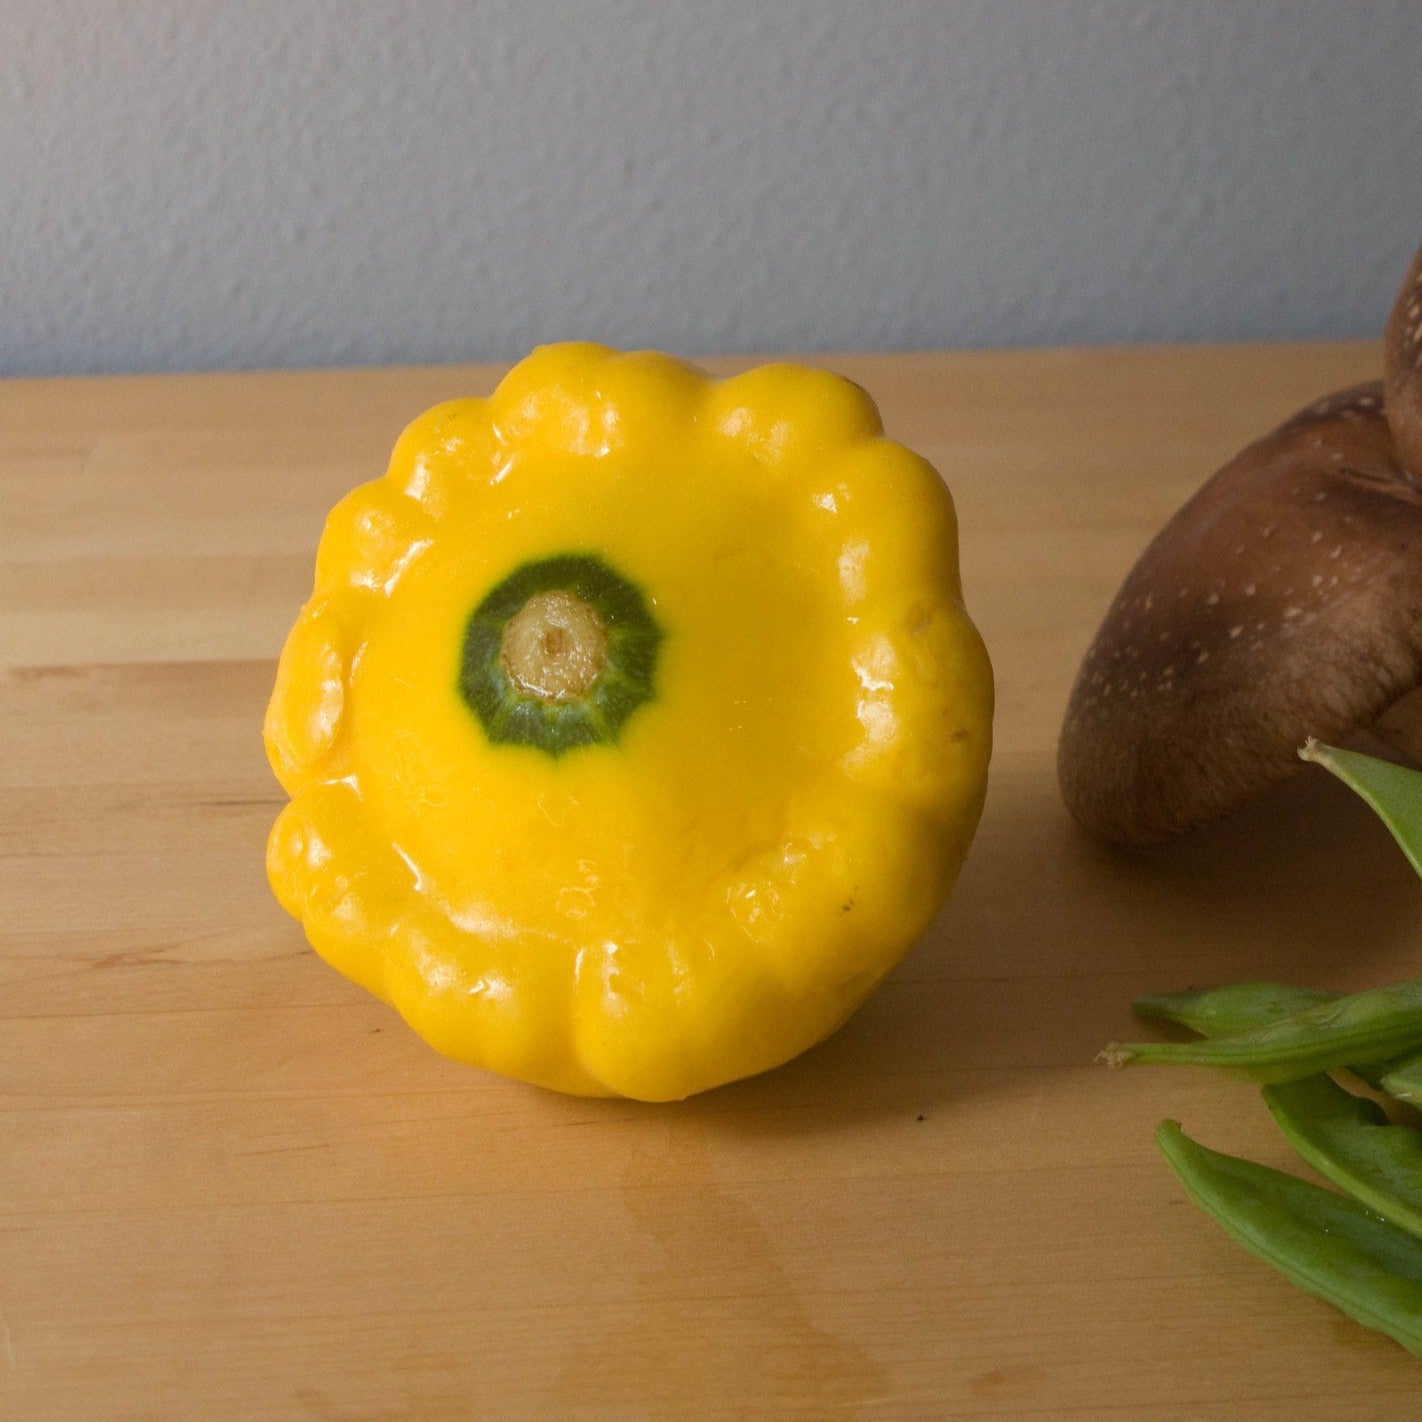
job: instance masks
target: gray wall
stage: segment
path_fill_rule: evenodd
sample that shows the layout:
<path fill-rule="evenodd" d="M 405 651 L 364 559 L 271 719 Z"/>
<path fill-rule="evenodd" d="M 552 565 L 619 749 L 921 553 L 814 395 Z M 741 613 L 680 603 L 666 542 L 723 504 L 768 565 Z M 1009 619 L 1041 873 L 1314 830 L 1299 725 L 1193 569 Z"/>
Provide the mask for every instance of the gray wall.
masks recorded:
<path fill-rule="evenodd" d="M 0 374 L 513 358 L 538 341 L 577 335 L 693 352 L 1374 335 L 1422 227 L 1422 5 L 1386 0 L 944 0 L 940 3 L 711 0 L 423 0 L 0 0 Z"/>

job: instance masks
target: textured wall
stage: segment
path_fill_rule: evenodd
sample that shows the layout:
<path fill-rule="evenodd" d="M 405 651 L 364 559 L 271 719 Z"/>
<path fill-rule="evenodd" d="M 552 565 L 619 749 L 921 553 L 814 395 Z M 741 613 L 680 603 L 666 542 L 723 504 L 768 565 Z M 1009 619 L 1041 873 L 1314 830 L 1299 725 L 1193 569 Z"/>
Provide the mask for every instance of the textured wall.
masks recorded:
<path fill-rule="evenodd" d="M 0 185 L 6 229 L 0 275 L 0 373 L 511 358 L 540 340 L 578 335 L 685 350 L 958 346 L 1375 333 L 1422 225 L 1422 107 L 1416 102 L 1422 7 L 1402 0 L 943 0 L 939 3 L 711 0 L 336 3 L 325 0 L 0 0 Z"/>

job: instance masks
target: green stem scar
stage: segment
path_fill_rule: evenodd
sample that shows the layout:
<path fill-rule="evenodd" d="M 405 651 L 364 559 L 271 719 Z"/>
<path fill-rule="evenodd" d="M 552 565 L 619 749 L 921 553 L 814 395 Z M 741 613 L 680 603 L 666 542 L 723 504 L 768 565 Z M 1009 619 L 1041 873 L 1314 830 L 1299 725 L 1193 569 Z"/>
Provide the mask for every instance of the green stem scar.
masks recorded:
<path fill-rule="evenodd" d="M 640 706 L 653 699 L 656 662 L 662 634 L 640 590 L 594 553 L 563 554 L 522 564 L 495 586 L 474 611 L 465 629 L 458 689 L 492 743 L 532 746 L 554 757 L 581 745 L 615 745 L 624 724 Z"/>

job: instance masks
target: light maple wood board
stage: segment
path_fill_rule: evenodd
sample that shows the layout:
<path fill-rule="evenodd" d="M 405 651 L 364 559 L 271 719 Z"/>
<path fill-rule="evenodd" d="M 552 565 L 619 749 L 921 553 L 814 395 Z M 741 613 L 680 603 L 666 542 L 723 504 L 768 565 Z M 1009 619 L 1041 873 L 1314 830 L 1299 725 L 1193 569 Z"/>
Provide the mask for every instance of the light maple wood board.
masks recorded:
<path fill-rule="evenodd" d="M 0 388 L 0 1417 L 22 1419 L 832 1418 L 1415 1419 L 1422 1364 L 1273 1277 L 1187 1205 L 1151 1141 L 1166 1114 L 1214 1147 L 1290 1164 L 1253 1087 L 1220 1076 L 1096 1065 L 1100 1045 L 1131 1030 L 1131 996 L 1227 978 L 1274 977 L 1348 988 L 1418 973 L 1420 889 L 1369 814 L 1319 770 L 1206 834 L 1149 854 L 1117 855 L 1084 841 L 1061 808 L 1053 773 L 1054 741 L 1075 665 L 1119 580 L 1160 521 L 1230 453 L 1321 392 L 1378 372 L 1373 345 L 829 358 L 879 399 L 889 431 L 936 461 L 959 499 L 967 596 L 998 669 L 997 743 L 987 815 L 952 904 L 894 977 L 837 1037 L 781 1071 L 671 1107 L 568 1099 L 447 1063 L 309 952 L 264 886 L 263 840 L 282 799 L 260 750 L 259 725 L 283 634 L 305 594 L 323 512 L 347 487 L 380 471 L 400 425 L 437 399 L 489 389 L 496 372 L 476 369 L 12 382 Z"/>

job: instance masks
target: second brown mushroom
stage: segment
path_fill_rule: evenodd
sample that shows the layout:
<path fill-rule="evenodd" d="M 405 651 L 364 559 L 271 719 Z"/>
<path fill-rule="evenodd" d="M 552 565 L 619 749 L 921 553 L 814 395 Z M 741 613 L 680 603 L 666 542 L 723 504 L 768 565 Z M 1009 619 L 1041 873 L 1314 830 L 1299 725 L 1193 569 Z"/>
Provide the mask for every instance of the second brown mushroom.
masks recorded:
<path fill-rule="evenodd" d="M 1146 549 L 1112 603 L 1080 670 L 1068 704 L 1057 764 L 1066 804 L 1085 828 L 1111 841 L 1140 844 L 1161 840 L 1233 809 L 1298 768 L 1297 751 L 1310 736 L 1336 743 L 1371 727 L 1422 763 L 1422 721 L 1407 700 L 1422 682 L 1422 482 L 1410 470 L 1422 468 L 1422 259 L 1418 253 L 1389 326 L 1387 384 L 1373 382 L 1330 395 L 1303 410 L 1225 465 L 1178 511 Z"/>

